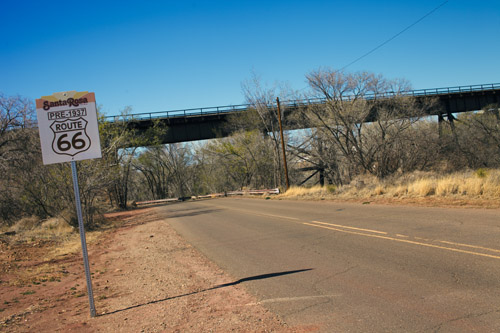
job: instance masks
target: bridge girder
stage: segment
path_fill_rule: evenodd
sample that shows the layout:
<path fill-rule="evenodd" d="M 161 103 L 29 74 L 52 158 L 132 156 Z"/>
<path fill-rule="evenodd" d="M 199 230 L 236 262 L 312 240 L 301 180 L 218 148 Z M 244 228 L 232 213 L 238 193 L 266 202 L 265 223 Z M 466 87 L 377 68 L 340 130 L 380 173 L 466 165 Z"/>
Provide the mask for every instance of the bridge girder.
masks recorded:
<path fill-rule="evenodd" d="M 228 116 L 246 111 L 241 109 L 237 111 L 211 114 L 190 115 L 174 117 L 156 118 L 169 128 L 166 133 L 160 140 L 164 144 L 204 140 L 225 137 L 231 135 L 232 131 L 225 125 Z M 489 90 L 469 91 L 454 93 L 435 94 L 439 101 L 436 108 L 429 111 L 429 115 L 445 115 L 449 116 L 454 113 L 460 113 L 480 110 L 491 104 L 495 104 L 500 105 L 500 89 L 491 89 Z M 130 127 L 139 130 L 145 130 L 152 126 L 154 119 L 128 120 Z M 304 107 L 304 105 L 298 105 L 288 104 L 285 112 L 285 116 L 290 112 Z M 295 124 L 287 129 L 299 129 L 304 127 L 299 124 Z M 429 98 L 429 96 L 414 96 L 418 99 Z"/>

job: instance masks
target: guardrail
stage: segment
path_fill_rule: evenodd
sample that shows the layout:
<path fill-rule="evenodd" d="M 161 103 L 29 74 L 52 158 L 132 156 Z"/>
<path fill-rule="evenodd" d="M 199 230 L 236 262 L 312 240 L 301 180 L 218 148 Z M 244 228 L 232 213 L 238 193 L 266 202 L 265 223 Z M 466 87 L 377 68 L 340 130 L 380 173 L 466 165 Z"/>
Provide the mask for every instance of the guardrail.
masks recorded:
<path fill-rule="evenodd" d="M 161 203 L 170 202 L 174 202 L 179 201 L 179 198 L 171 198 L 169 199 L 164 199 L 145 201 L 135 202 L 135 205 L 138 206 L 143 205 L 147 205 Z"/>
<path fill-rule="evenodd" d="M 135 121 L 161 119 L 174 118 L 183 118 L 207 115 L 212 115 L 225 114 L 233 112 L 244 111 L 254 106 L 251 104 L 240 104 L 238 105 L 233 105 L 209 107 L 196 108 L 162 111 L 139 113 L 127 115 L 109 116 L 104 117 L 105 121 L 113 122 L 122 121 Z M 495 90 L 500 89 L 500 83 L 494 83 L 490 84 L 483 84 L 464 86 L 460 86 L 440 88 L 422 89 L 406 91 L 398 91 L 400 92 L 391 91 L 380 93 L 372 93 L 364 95 L 363 98 L 367 99 L 388 98 L 398 96 L 431 96 L 447 94 L 465 93 L 470 92 Z M 305 105 L 325 103 L 326 98 L 312 98 L 310 99 L 304 99 L 281 101 L 282 106 L 294 107 L 307 106 Z M 343 100 L 349 101 L 360 97 L 351 96 L 342 96 Z M 265 106 L 271 108 L 276 107 L 272 103 Z"/>
<path fill-rule="evenodd" d="M 274 194 L 279 194 L 280 192 L 279 188 L 275 188 L 275 189 L 254 190 L 244 190 L 228 192 L 227 193 L 228 197 L 230 195 L 247 195 L 245 194 L 251 195 L 255 195 Z"/>
<path fill-rule="evenodd" d="M 136 202 L 132 205 L 138 206 L 142 206 L 151 205 L 170 202 L 175 202 L 184 201 L 187 199 L 201 199 L 222 197 L 240 195 L 264 195 L 279 194 L 280 192 L 279 188 L 275 188 L 273 189 L 253 190 L 249 190 L 231 191 L 223 193 L 216 193 L 207 195 L 199 196 L 193 196 L 190 198 L 174 198 L 154 200 Z"/>

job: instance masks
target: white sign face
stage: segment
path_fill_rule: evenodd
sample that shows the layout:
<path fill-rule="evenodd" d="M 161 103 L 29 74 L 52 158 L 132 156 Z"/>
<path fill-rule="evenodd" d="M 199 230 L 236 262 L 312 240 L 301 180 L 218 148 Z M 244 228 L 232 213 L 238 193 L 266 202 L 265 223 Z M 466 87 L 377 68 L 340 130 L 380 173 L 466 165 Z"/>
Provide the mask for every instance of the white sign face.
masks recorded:
<path fill-rule="evenodd" d="M 70 91 L 68 92 L 56 93 L 50 96 L 46 96 L 36 100 L 36 107 L 42 152 L 43 164 L 50 164 L 97 158 L 101 158 L 101 151 L 94 93 Z"/>

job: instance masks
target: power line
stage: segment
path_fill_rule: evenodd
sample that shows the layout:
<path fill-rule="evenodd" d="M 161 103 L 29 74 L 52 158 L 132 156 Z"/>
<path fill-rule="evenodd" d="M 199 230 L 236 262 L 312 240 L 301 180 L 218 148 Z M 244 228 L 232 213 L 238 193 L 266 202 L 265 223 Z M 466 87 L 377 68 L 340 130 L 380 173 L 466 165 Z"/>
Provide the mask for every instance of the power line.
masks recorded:
<path fill-rule="evenodd" d="M 359 61 L 374 52 L 390 42 L 420 22 L 424 20 L 424 19 L 432 14 L 447 3 L 449 2 L 448 0 L 443 2 L 439 5 L 414 22 L 402 30 L 385 41 L 366 53 L 356 59 L 343 67 L 338 71 L 341 71 Z"/>

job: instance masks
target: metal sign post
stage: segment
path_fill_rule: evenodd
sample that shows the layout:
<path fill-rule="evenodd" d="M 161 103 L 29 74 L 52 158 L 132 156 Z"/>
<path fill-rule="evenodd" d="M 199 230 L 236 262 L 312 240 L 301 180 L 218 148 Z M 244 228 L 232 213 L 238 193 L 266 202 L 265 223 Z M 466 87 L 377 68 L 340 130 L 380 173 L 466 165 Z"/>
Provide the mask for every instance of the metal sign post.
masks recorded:
<path fill-rule="evenodd" d="M 87 287 L 89 301 L 90 307 L 90 311 L 91 317 L 96 317 L 96 311 L 94 303 L 94 299 L 90 272 L 86 240 L 81 207 L 80 195 L 77 174 L 77 169 L 75 161 L 71 161 L 72 176 L 73 180 L 73 184 L 75 196 L 75 202 L 77 215 L 82 248 L 83 256 Z"/>
<path fill-rule="evenodd" d="M 36 107 L 38 124 L 42 153 L 43 164 L 49 164 L 67 162 L 71 162 L 72 174 L 76 208 L 84 262 L 84 266 L 89 300 L 91 318 L 96 316 L 87 249 L 82 213 L 79 187 L 78 183 L 76 161 L 101 157 L 101 152 L 94 92 L 84 92 L 68 91 L 46 96 L 36 100 Z"/>

